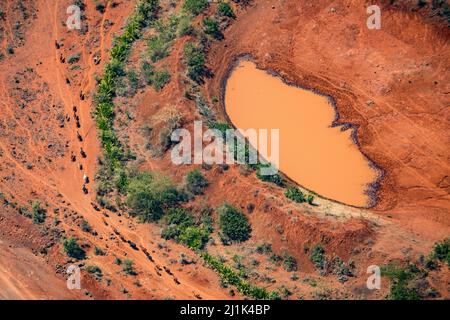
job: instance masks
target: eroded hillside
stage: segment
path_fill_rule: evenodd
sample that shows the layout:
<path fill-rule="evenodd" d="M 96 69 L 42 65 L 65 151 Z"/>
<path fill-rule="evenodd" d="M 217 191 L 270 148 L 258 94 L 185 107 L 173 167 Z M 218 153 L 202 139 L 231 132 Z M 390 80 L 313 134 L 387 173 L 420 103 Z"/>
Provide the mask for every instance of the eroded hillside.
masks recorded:
<path fill-rule="evenodd" d="M 400 291 L 423 298 L 448 298 L 449 272 L 444 258 L 433 253 L 436 244 L 450 235 L 449 156 L 449 39 L 448 28 L 438 19 L 428 18 L 437 8 L 418 8 L 407 0 L 398 5 L 382 5 L 383 23 L 381 30 L 367 30 L 365 1 L 230 1 L 230 5 L 195 1 L 119 1 L 5 0 L 0 3 L 1 70 L 0 157 L 0 279 L 0 298 L 193 299 L 279 298 L 288 299 L 377 299 L 392 297 L 392 267 L 387 269 L 381 290 L 366 289 L 367 266 L 395 264 L 409 273 L 408 283 Z M 347 206 L 315 195 L 313 201 L 297 203 L 285 197 L 286 188 L 295 186 L 286 176 L 279 185 L 258 179 L 254 169 L 243 165 L 173 165 L 171 133 L 179 127 L 193 131 L 194 120 L 204 120 L 205 126 L 223 128 L 228 120 L 224 111 L 224 85 L 234 62 L 246 54 L 262 69 L 275 71 L 286 81 L 333 96 L 340 123 L 353 123 L 359 149 L 384 172 L 376 192 L 376 206 L 366 209 Z M 220 216 L 238 214 L 250 223 L 249 234 L 226 235 Z M 81 290 L 66 289 L 67 269 L 72 263 L 82 268 Z M 67 7 L 77 4 L 82 12 L 81 30 L 67 29 Z M 67 249 L 70 239 L 80 246 L 81 256 Z M 407 264 L 415 265 L 419 271 L 411 271 Z M 300 187 L 304 194 L 313 193 Z"/>

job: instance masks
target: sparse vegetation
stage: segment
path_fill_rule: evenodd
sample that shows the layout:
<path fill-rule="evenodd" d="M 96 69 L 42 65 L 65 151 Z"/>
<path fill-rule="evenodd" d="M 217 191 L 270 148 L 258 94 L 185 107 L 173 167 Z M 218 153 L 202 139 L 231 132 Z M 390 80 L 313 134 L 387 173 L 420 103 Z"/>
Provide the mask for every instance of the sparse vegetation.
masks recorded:
<path fill-rule="evenodd" d="M 250 224 L 244 214 L 237 209 L 227 203 L 217 209 L 219 216 L 220 235 L 221 239 L 224 244 L 228 244 L 232 242 L 242 242 L 247 240 L 250 238 L 251 230 Z"/>

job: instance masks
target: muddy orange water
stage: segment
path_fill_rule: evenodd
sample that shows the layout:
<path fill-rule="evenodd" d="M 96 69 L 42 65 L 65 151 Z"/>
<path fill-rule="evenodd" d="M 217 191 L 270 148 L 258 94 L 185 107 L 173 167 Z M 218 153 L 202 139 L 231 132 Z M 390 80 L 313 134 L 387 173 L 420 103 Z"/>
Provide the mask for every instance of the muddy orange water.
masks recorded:
<path fill-rule="evenodd" d="M 280 129 L 279 167 L 282 172 L 302 186 L 323 196 L 348 204 L 362 207 L 370 204 L 370 198 L 367 194 L 369 184 L 376 180 L 378 173 L 370 165 L 351 138 L 351 129 L 342 132 L 340 127 L 331 127 L 336 114 L 334 109 L 327 98 L 311 91 L 288 85 L 279 78 L 257 68 L 252 61 L 242 60 L 232 73 L 227 81 L 225 96 L 225 108 L 230 119 L 237 128 L 246 130 L 251 128 L 258 129 Z"/>

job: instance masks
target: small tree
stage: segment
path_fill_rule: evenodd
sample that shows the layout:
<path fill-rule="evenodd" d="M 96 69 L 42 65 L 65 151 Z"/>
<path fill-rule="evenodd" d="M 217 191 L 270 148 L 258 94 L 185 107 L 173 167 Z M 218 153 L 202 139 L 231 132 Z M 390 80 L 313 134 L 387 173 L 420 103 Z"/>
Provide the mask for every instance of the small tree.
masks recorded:
<path fill-rule="evenodd" d="M 242 242 L 247 240 L 250 238 L 251 230 L 250 224 L 244 214 L 237 209 L 232 206 L 228 204 L 225 204 L 220 207 L 217 210 L 219 214 L 219 225 L 221 229 L 221 233 L 220 233 L 222 241 L 225 245 L 231 242 Z"/>
<path fill-rule="evenodd" d="M 65 239 L 63 242 L 63 247 L 66 254 L 70 257 L 80 260 L 84 259 L 86 255 L 85 251 L 79 246 L 77 242 L 78 238 L 70 237 L 72 238 Z"/>

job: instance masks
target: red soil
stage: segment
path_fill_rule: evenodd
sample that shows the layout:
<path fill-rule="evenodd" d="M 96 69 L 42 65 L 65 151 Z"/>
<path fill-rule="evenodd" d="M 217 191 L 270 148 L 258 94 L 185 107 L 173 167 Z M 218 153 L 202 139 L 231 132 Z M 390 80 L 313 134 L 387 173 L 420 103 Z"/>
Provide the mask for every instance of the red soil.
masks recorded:
<path fill-rule="evenodd" d="M 449 75 L 448 32 L 412 13 L 385 9 L 382 29 L 378 31 L 367 30 L 365 7 L 362 1 L 278 1 L 255 0 L 247 9 L 237 9 L 238 17 L 225 32 L 225 40 L 212 46 L 208 64 L 215 76 L 206 82 L 208 98 L 222 97 L 222 87 L 232 62 L 241 54 L 250 54 L 261 68 L 275 70 L 288 80 L 330 95 L 335 99 L 341 122 L 350 122 L 358 126 L 357 137 L 362 151 L 385 172 L 377 194 L 379 201 L 373 209 L 367 210 L 349 207 L 321 199 L 317 207 L 293 204 L 284 197 L 282 189 L 262 182 L 233 165 L 227 172 L 216 167 L 204 173 L 211 183 L 203 198 L 214 207 L 228 201 L 247 212 L 253 228 L 252 239 L 243 245 L 224 247 L 217 238 L 210 251 L 230 258 L 236 253 L 262 262 L 254 270 L 276 279 L 276 284 L 255 280 L 259 284 L 274 290 L 283 284 L 295 293 L 294 298 L 315 298 L 318 290 L 330 291 L 335 298 L 384 298 L 389 288 L 376 292 L 365 291 L 366 267 L 372 264 L 382 264 L 395 259 L 414 260 L 422 253 L 427 254 L 435 243 L 450 235 L 449 156 Z M 221 288 L 218 276 L 200 262 L 184 266 L 177 262 L 182 252 L 195 259 L 195 254 L 183 246 L 161 240 L 158 225 L 140 224 L 125 213 L 97 212 L 90 203 L 96 200 L 92 183 L 86 196 L 81 191 L 83 173 L 93 178 L 97 169 L 97 157 L 101 154 L 91 113 L 96 74 L 101 74 L 114 33 L 118 33 L 132 10 L 134 1 L 116 1 L 116 8 L 108 1 L 105 13 L 101 14 L 90 5 L 85 11 L 88 32 L 68 31 L 62 23 L 66 20 L 65 9 L 72 1 L 39 0 L 34 2 L 36 18 L 25 21 L 26 37 L 23 45 L 16 44 L 15 53 L 1 61 L 0 91 L 2 110 L 0 117 L 0 190 L 10 204 L 0 208 L 0 298 L 90 298 L 107 299 L 122 298 L 145 299 L 182 298 L 229 299 L 228 289 Z M 156 113 L 168 106 L 176 106 L 184 116 L 186 127 L 191 128 L 193 119 L 199 118 L 193 102 L 184 99 L 185 81 L 182 59 L 185 36 L 174 44 L 171 55 L 159 64 L 168 66 L 172 75 L 172 81 L 159 94 L 149 87 L 141 91 L 133 101 L 135 118 L 119 135 L 129 134 L 129 144 L 135 148 L 142 167 L 166 172 L 178 183 L 192 167 L 173 167 L 168 152 L 160 158 L 153 158 L 144 150 L 146 141 L 140 132 L 141 125 L 150 123 Z M 78 237 L 89 253 L 85 265 L 99 265 L 104 277 L 99 281 L 83 270 L 82 292 L 66 290 L 65 269 L 73 261 L 62 253 L 59 237 L 51 238 L 51 230 L 58 230 L 62 235 Z M 327 252 L 356 262 L 358 276 L 341 285 L 333 276 L 319 276 L 309 260 L 307 250 L 319 242 L 323 243 Z M 288 273 L 254 253 L 255 245 L 266 241 L 272 242 L 275 253 L 286 251 L 298 258 L 300 279 L 313 278 L 319 282 L 319 290 L 301 281 L 293 284 Z M 17 213 L 17 207 L 26 206 L 33 200 L 38 200 L 48 208 L 47 229 L 39 228 Z M 0 22 L 3 28 L 2 49 L 14 38 L 11 26 L 17 18 L 11 7 L 18 1 L 6 0 L 6 20 Z M 431 274 L 433 286 L 447 299 L 448 271 Z M 136 277 L 125 275 L 114 262 L 115 257 L 132 259 L 138 272 Z M 72 106 L 77 106 L 84 142 L 78 141 Z M 81 52 L 80 70 L 69 70 L 68 57 Z M 97 234 L 83 232 L 80 228 L 82 218 L 87 220 Z M 143 44 L 138 43 L 129 62 L 135 63 Z M 94 256 L 95 245 L 106 251 L 107 256 Z M 140 250 L 136 251 L 121 239 L 134 241 Z M 246 208 L 250 202 L 256 206 L 251 215 Z M 87 159 L 80 158 L 80 147 L 86 151 Z M 215 108 L 224 119 L 221 102 Z M 71 151 L 78 156 L 75 164 L 70 159 Z M 46 254 L 40 252 L 48 243 L 52 243 Z M 152 256 L 153 262 L 146 257 L 144 250 Z M 163 267 L 169 268 L 174 275 L 164 271 Z M 200 198 L 191 206 L 200 206 Z M 58 50 L 55 41 L 63 45 Z"/>

